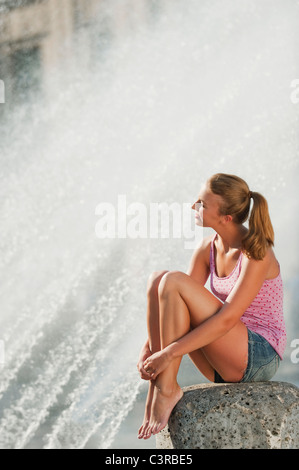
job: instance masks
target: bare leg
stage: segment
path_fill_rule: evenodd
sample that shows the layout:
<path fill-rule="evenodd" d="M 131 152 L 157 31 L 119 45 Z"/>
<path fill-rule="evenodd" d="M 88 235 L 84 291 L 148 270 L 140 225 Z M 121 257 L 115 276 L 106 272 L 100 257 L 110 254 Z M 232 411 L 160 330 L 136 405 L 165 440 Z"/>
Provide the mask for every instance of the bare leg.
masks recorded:
<path fill-rule="evenodd" d="M 161 279 L 168 271 L 157 271 L 159 272 L 154 272 L 150 275 L 147 286 L 147 325 L 150 347 L 150 348 L 153 353 L 161 349 L 160 332 L 160 310 L 158 290 Z M 155 381 L 150 381 L 146 402 L 143 422 L 138 432 L 138 438 L 148 439 L 151 435 L 150 420 L 151 416 L 152 402 L 155 390 Z M 203 351 L 197 350 L 190 354 L 191 359 L 203 375 L 209 380 L 214 381 L 214 369 L 208 361 Z M 170 375 L 175 377 L 181 360 L 178 360 L 176 366 Z M 188 331 L 190 320 L 187 319 L 186 328 L 183 324 L 183 331 Z M 156 395 L 160 391 L 158 381 L 156 389 Z M 190 315 L 189 311 L 185 307 L 185 312 L 188 316 Z M 163 390 L 165 395 L 168 393 L 164 386 Z M 172 335 L 176 336 L 175 332 L 172 332 Z M 193 326 L 193 322 L 191 320 L 191 327 Z M 179 391 L 179 397 L 181 394 L 180 389 Z M 166 370 L 164 374 L 166 379 Z M 201 286 L 196 283 L 199 288 Z M 173 322 L 171 318 L 169 322 Z M 168 340 L 171 341 L 171 336 Z M 174 389 L 178 391 L 177 387 Z M 173 378 L 169 382 L 170 384 Z M 196 326 L 196 321 L 194 326 Z"/>
<path fill-rule="evenodd" d="M 183 395 L 183 393 L 177 382 L 177 374 L 181 362 L 181 358 L 177 358 L 158 376 L 155 382 L 151 413 L 151 419 L 149 427 L 149 432 L 155 434 L 165 427 L 167 423 L 172 410 Z M 159 296 L 160 306 L 160 317 L 162 348 L 189 332 L 190 328 L 190 315 L 187 307 L 183 302 L 179 302 L 180 293 L 172 291 L 170 296 L 169 291 Z M 169 312 L 172 312 L 170 320 Z"/>
<path fill-rule="evenodd" d="M 159 286 L 159 295 L 161 335 L 161 347 L 163 348 L 172 342 L 189 332 L 190 326 L 195 327 L 217 312 L 221 307 L 222 303 L 206 289 L 184 273 L 172 272 L 163 276 Z M 213 373 L 215 369 L 228 381 L 237 382 L 242 378 L 247 362 L 247 329 L 240 320 L 226 335 L 198 351 L 198 358 L 200 365 L 205 364 L 206 370 L 209 375 Z M 171 411 L 181 397 L 183 393 L 178 384 L 176 379 L 181 358 L 177 358 L 157 377 L 153 394 L 150 423 L 148 433 L 156 434 L 167 424 Z M 196 364 L 196 351 L 192 358 Z M 204 363 L 204 355 L 208 361 Z"/>
<path fill-rule="evenodd" d="M 147 289 L 147 325 L 150 349 L 152 353 L 159 351 L 161 348 L 160 337 L 159 314 L 158 286 L 162 277 L 167 271 L 153 272 L 148 280 Z M 138 432 L 138 439 L 142 438 L 146 439 L 150 437 L 149 427 L 150 421 L 152 401 L 154 392 L 154 381 L 149 381 L 149 387 L 146 402 L 143 422 Z"/>

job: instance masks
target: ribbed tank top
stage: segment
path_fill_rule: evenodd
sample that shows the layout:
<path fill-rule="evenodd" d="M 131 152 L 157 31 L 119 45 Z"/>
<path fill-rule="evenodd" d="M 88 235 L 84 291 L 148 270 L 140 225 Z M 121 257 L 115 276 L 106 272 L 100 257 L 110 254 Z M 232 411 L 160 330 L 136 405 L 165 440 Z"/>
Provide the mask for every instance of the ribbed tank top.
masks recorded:
<path fill-rule="evenodd" d="M 252 331 L 257 333 L 264 337 L 271 345 L 282 359 L 286 344 L 286 330 L 283 312 L 283 284 L 280 271 L 278 275 L 275 279 L 265 280 L 259 292 L 251 304 L 241 317 L 241 321 Z M 243 255 L 242 251 L 235 267 L 231 273 L 225 277 L 218 277 L 216 271 L 215 262 L 214 243 L 217 233 L 211 242 L 210 259 L 210 282 L 212 291 L 220 300 L 224 302 L 234 286 L 240 274 Z"/>

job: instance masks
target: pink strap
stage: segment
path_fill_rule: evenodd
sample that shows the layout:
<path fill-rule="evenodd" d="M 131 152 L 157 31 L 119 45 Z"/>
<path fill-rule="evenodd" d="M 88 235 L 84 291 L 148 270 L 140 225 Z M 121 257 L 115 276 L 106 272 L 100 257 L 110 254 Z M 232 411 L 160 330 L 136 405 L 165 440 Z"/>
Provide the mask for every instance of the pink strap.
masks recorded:
<path fill-rule="evenodd" d="M 215 271 L 215 266 L 214 249 L 214 242 L 217 236 L 217 233 L 216 233 L 211 242 L 210 257 L 210 270 L 211 272 Z"/>

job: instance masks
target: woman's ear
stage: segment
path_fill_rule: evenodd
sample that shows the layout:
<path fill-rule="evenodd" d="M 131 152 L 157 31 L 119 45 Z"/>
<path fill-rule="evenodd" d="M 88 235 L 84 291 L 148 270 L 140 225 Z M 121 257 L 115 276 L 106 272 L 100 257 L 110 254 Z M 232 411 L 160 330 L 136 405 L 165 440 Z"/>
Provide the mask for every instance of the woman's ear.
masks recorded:
<path fill-rule="evenodd" d="M 233 219 L 231 215 L 224 215 L 223 218 L 224 223 L 226 224 L 232 222 Z"/>

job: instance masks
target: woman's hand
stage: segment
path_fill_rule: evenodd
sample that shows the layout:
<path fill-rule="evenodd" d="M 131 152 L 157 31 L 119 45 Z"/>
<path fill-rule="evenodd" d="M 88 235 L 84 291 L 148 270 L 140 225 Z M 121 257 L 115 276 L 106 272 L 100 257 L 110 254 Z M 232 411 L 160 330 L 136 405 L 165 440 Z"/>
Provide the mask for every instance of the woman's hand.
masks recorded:
<path fill-rule="evenodd" d="M 138 358 L 137 368 L 139 372 L 142 379 L 147 380 L 151 380 L 151 376 L 144 368 L 144 361 L 152 354 L 149 348 L 149 344 L 148 339 L 140 351 L 139 360 Z"/>
<path fill-rule="evenodd" d="M 153 354 L 144 361 L 144 368 L 146 372 L 150 375 L 151 380 L 155 380 L 160 373 L 170 364 L 171 360 L 171 359 L 170 355 L 167 349 L 166 348 L 162 350 Z"/>

